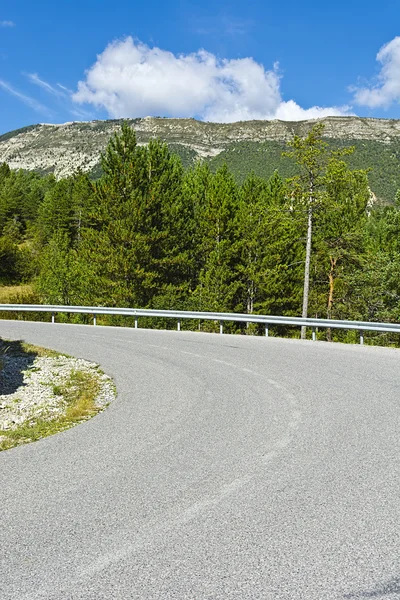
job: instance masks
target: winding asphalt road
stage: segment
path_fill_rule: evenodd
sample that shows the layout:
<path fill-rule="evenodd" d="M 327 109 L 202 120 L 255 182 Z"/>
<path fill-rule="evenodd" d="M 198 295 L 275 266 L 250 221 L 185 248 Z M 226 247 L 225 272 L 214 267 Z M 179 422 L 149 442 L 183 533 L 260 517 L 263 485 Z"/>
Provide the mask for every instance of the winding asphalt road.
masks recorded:
<path fill-rule="evenodd" d="M 0 600 L 259 599 L 400 599 L 400 352 L 396 350 L 237 336 L 0 321 L 0 336 L 11 339 L 22 339 L 99 362 L 116 381 L 119 398 L 102 414 L 67 432 L 0 454 Z"/>

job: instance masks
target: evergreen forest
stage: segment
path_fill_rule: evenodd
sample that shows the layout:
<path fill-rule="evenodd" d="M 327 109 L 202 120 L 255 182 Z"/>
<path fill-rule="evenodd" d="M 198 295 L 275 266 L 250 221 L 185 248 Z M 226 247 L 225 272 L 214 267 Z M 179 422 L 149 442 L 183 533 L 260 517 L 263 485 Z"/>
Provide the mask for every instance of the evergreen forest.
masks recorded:
<path fill-rule="evenodd" d="M 277 170 L 270 174 L 266 155 L 265 177 L 250 172 L 240 183 L 224 162 L 214 171 L 203 161 L 184 169 L 181 159 L 164 143 L 153 139 L 147 146 L 138 146 L 134 131 L 126 124 L 112 137 L 101 159 L 101 178 L 94 182 L 82 171 L 64 179 L 0 166 L 0 302 L 131 307 L 301 316 L 308 219 L 312 220 L 308 315 L 324 318 L 399 322 L 400 314 L 400 195 L 399 191 L 386 206 L 371 204 L 367 163 L 361 169 L 356 159 L 357 149 L 331 146 L 322 138 L 323 126 L 318 123 L 304 140 L 295 136 L 283 153 L 285 164 L 293 164 L 293 175 L 287 179 Z M 355 342 L 356 333 L 341 331 L 320 331 L 320 338 Z M 232 324 L 225 329 L 233 333 L 262 334 L 256 325 Z M 369 334 L 370 343 L 399 344 L 396 336 Z M 184 328 L 216 330 L 217 324 L 184 322 Z M 129 318 L 101 317 L 100 323 L 131 325 Z M 142 326 L 167 327 L 177 325 L 145 318 Z M 299 335 L 298 329 L 276 328 L 276 335 Z M 86 316 L 64 315 L 64 319 L 85 323 Z"/>

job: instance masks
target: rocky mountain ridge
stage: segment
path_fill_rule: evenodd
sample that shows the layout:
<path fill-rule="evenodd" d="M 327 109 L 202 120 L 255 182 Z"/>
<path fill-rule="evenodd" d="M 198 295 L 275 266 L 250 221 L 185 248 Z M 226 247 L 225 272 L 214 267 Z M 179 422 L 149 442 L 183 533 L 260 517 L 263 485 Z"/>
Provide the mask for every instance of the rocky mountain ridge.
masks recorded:
<path fill-rule="evenodd" d="M 0 136 L 0 162 L 7 162 L 12 169 L 20 168 L 45 172 L 54 172 L 57 177 L 63 177 L 71 174 L 78 169 L 89 172 L 98 165 L 101 151 L 105 148 L 111 135 L 120 129 L 121 120 L 109 120 L 107 121 L 72 122 L 59 125 L 43 124 L 32 125 Z M 136 131 L 139 144 L 146 144 L 152 138 L 159 138 L 172 146 L 187 150 L 192 158 L 212 158 L 244 142 L 258 143 L 273 142 L 283 143 L 291 138 L 294 134 L 305 135 L 317 120 L 295 122 L 279 121 L 252 121 L 224 124 L 208 123 L 190 119 L 178 119 L 147 117 L 128 120 Z M 400 141 L 400 120 L 392 120 L 351 117 L 328 117 L 320 120 L 325 124 L 325 137 L 345 141 L 362 140 L 378 142 L 387 145 Z"/>

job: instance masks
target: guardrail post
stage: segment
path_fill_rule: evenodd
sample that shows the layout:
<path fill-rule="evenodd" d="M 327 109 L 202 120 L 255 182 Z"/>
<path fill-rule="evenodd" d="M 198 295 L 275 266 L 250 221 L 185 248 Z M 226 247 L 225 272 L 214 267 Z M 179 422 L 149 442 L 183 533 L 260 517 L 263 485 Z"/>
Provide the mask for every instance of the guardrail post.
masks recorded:
<path fill-rule="evenodd" d="M 223 321 L 220 321 L 220 334 L 223 334 Z"/>
<path fill-rule="evenodd" d="M 364 333 L 361 329 L 360 331 L 360 345 L 363 345 L 364 343 Z"/>
<path fill-rule="evenodd" d="M 314 326 L 312 329 L 312 341 L 316 341 L 316 329 Z"/>
<path fill-rule="evenodd" d="M 268 337 L 269 335 L 269 328 L 268 323 L 265 323 L 265 336 Z"/>
<path fill-rule="evenodd" d="M 55 314 L 56 313 L 52 312 L 52 317 L 51 321 L 54 325 L 55 321 Z"/>
<path fill-rule="evenodd" d="M 135 316 L 135 323 L 134 328 L 137 329 L 138 327 L 138 318 L 139 317 Z"/>
<path fill-rule="evenodd" d="M 93 326 L 96 326 L 97 323 L 96 318 L 96 314 L 93 314 Z"/>
<path fill-rule="evenodd" d="M 182 320 L 178 319 L 177 324 L 177 330 L 180 331 L 181 329 L 181 321 Z"/>

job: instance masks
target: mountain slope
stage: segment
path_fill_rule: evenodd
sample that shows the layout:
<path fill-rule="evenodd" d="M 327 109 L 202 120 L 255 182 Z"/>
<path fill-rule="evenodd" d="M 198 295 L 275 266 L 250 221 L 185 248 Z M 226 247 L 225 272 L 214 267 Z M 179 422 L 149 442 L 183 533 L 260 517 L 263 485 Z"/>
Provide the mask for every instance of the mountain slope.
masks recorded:
<path fill-rule="evenodd" d="M 316 121 L 289 122 L 279 121 L 253 121 L 228 124 L 205 123 L 191 119 L 148 118 L 128 120 L 136 131 L 139 144 L 145 144 L 152 138 L 158 138 L 168 143 L 173 151 L 180 155 L 186 166 L 198 158 L 209 161 L 214 169 L 225 161 L 241 181 L 251 169 L 261 176 L 269 176 L 277 167 L 284 176 L 293 174 L 293 164 L 280 156 L 285 144 L 294 134 L 305 135 Z M 45 172 L 54 172 L 57 177 L 67 176 L 78 169 L 94 173 L 98 172 L 100 152 L 104 150 L 111 135 L 120 128 L 121 120 L 74 122 L 61 125 L 39 124 L 16 130 L 0 136 L 0 162 L 7 162 L 11 168 L 20 168 Z M 356 152 L 349 160 L 352 166 L 360 168 L 371 168 L 370 183 L 373 192 L 382 200 L 391 201 L 400 185 L 400 121 L 351 117 L 329 117 L 321 120 L 325 123 L 325 135 L 334 147 L 351 144 L 356 146 Z"/>

